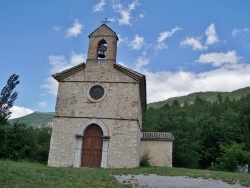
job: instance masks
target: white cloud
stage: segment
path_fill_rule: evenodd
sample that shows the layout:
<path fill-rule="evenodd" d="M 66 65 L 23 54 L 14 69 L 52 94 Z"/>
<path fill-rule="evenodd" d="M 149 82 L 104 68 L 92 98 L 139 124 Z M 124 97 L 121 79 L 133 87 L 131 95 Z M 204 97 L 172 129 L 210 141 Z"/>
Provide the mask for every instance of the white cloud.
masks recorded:
<path fill-rule="evenodd" d="M 81 53 L 79 54 L 77 54 L 73 52 L 71 52 L 70 63 L 70 64 L 75 66 L 76 65 L 81 63 L 86 62 L 86 60 L 87 56 Z"/>
<path fill-rule="evenodd" d="M 173 36 L 174 33 L 180 30 L 182 30 L 182 28 L 178 27 L 173 28 L 171 31 L 169 31 L 161 32 L 159 35 L 158 39 L 157 40 L 157 44 L 158 42 L 157 47 L 159 49 L 165 49 L 169 47 L 164 43 L 162 42 L 164 41 L 168 38 L 172 36 Z"/>
<path fill-rule="evenodd" d="M 193 50 L 198 51 L 202 51 L 207 49 L 207 46 L 203 46 L 201 42 L 201 38 L 200 37 L 196 38 L 190 37 L 190 38 L 188 37 L 180 43 L 180 46 L 183 47 L 189 46 L 192 47 Z"/>
<path fill-rule="evenodd" d="M 82 54 L 83 53 L 77 54 L 71 51 L 71 55 L 69 59 L 70 60 L 66 60 L 64 56 L 60 55 L 59 56 L 55 56 L 53 55 L 49 56 L 49 63 L 51 66 L 50 70 L 49 70 L 51 74 L 54 74 L 63 71 L 72 67 L 78 64 L 85 62 L 86 59 L 86 55 Z M 40 87 L 46 89 L 47 92 L 53 95 L 57 95 L 58 86 L 58 82 L 53 78 L 52 77 L 48 77 L 46 80 L 45 84 L 44 84 Z"/>
<path fill-rule="evenodd" d="M 138 0 L 134 0 L 133 2 L 132 0 L 132 3 L 128 5 L 129 9 L 127 10 L 131 11 L 136 9 L 134 8 L 139 5 Z"/>
<path fill-rule="evenodd" d="M 129 67 L 129 65 L 125 64 L 127 63 L 121 62 L 116 62 L 119 64 L 125 67 Z"/>
<path fill-rule="evenodd" d="M 208 47 L 214 44 L 219 42 L 219 39 L 216 33 L 215 25 L 214 24 L 210 24 L 205 31 L 206 39 L 206 41 L 203 41 L 203 36 L 195 37 L 186 37 L 180 44 L 181 47 L 187 47 L 185 46 L 193 47 L 191 48 L 195 51 L 203 51 L 208 49 Z"/>
<path fill-rule="evenodd" d="M 164 41 L 169 35 L 169 32 L 163 32 L 158 35 L 160 35 L 157 40 L 158 43 L 160 43 Z"/>
<path fill-rule="evenodd" d="M 235 37 L 235 36 L 249 32 L 249 28 L 237 29 L 236 28 L 232 30 L 232 36 Z"/>
<path fill-rule="evenodd" d="M 149 64 L 149 59 L 148 58 L 144 56 L 141 56 L 137 58 L 136 61 L 135 69 L 138 71 L 140 71 L 140 69 L 141 69 L 148 64 Z"/>
<path fill-rule="evenodd" d="M 43 101 L 42 101 L 37 104 L 41 107 L 46 107 L 48 105 L 47 102 Z"/>
<path fill-rule="evenodd" d="M 158 43 L 156 47 L 158 49 L 167 49 L 168 47 L 165 43 L 161 42 L 163 43 Z"/>
<path fill-rule="evenodd" d="M 194 92 L 207 91 L 232 91 L 241 88 L 245 87 L 250 86 L 250 65 L 237 64 L 230 67 L 221 67 L 214 70 L 201 73 L 196 73 L 184 71 L 172 72 L 165 71 L 155 72 L 151 72 L 145 69 L 138 71 L 146 75 L 147 83 L 147 100 L 149 103 L 164 100 L 173 97 L 186 95 Z"/>
<path fill-rule="evenodd" d="M 46 92 L 56 96 L 58 91 L 58 83 L 54 78 L 50 77 L 49 76 L 46 80 L 46 83 L 40 86 L 42 88 L 46 90 Z"/>
<path fill-rule="evenodd" d="M 95 5 L 94 5 L 92 9 L 93 9 L 93 12 L 103 11 L 103 7 L 104 7 L 106 3 L 105 0 L 101 0 L 100 2 Z"/>
<path fill-rule="evenodd" d="M 58 32 L 61 31 L 61 26 L 53 26 L 53 30 Z"/>
<path fill-rule="evenodd" d="M 33 113 L 34 111 L 30 109 L 24 107 L 14 106 L 9 110 L 12 112 L 12 113 L 10 118 L 8 119 L 12 119 L 20 117 Z"/>
<path fill-rule="evenodd" d="M 236 35 L 242 32 L 238 29 L 233 29 L 232 32 L 233 37 L 238 36 Z"/>
<path fill-rule="evenodd" d="M 206 43 L 207 45 L 211 45 L 216 43 L 220 41 L 219 40 L 218 37 L 216 33 L 215 26 L 216 25 L 212 24 L 206 29 L 205 33 L 207 37 Z"/>
<path fill-rule="evenodd" d="M 66 34 L 66 38 L 76 37 L 80 34 L 82 29 L 83 29 L 83 25 L 77 20 L 79 19 L 75 19 L 72 27 L 68 28 Z"/>
<path fill-rule="evenodd" d="M 58 56 L 50 55 L 49 58 L 49 64 L 51 65 L 50 72 L 53 74 L 60 72 L 64 70 L 72 67 L 78 64 L 85 62 L 86 58 L 86 55 L 82 54 L 83 53 L 77 54 L 71 51 L 71 55 L 69 61 L 66 60 L 64 56 L 60 55 Z"/>
<path fill-rule="evenodd" d="M 145 44 L 144 38 L 139 36 L 140 35 L 135 35 L 133 41 L 130 42 L 130 47 L 131 45 L 132 49 L 136 50 L 140 50 L 143 44 Z"/>
<path fill-rule="evenodd" d="M 214 66 L 220 66 L 227 63 L 236 64 L 238 59 L 240 59 L 237 56 L 236 51 L 229 51 L 226 53 L 216 53 L 201 54 L 198 60 L 197 61 L 201 63 L 210 63 Z"/>
<path fill-rule="evenodd" d="M 136 6 L 140 5 L 139 4 L 137 0 L 133 0 L 131 4 L 129 4 L 127 9 L 125 8 L 124 7 L 121 3 L 117 1 L 113 1 L 112 7 L 114 11 L 120 14 L 121 18 L 118 18 L 118 23 L 121 25 L 131 25 L 131 23 L 132 15 L 131 15 L 133 10 L 135 10 Z"/>
<path fill-rule="evenodd" d="M 141 18 L 141 19 L 145 17 L 145 15 L 143 14 L 139 14 L 139 18 Z"/>
<path fill-rule="evenodd" d="M 118 20 L 119 24 L 122 25 L 130 25 L 130 18 L 131 20 L 130 12 L 125 10 L 121 10 L 120 13 L 122 17 L 122 18 Z"/>
<path fill-rule="evenodd" d="M 127 43 L 128 42 L 128 38 L 126 37 L 123 38 L 120 34 L 118 34 L 118 38 L 119 38 L 118 42 L 117 46 L 118 44 L 118 48 L 120 44 L 124 42 Z"/>
<path fill-rule="evenodd" d="M 164 41 L 165 39 L 170 37 L 176 32 L 180 30 L 182 30 L 182 28 L 178 27 L 173 28 L 171 31 L 168 31 L 160 33 L 160 36 L 158 37 L 157 42 L 160 43 Z"/>
<path fill-rule="evenodd" d="M 70 66 L 65 59 L 65 57 L 61 55 L 59 56 L 50 55 L 49 58 L 49 63 L 52 67 L 51 66 L 50 71 L 52 74 L 63 71 L 65 69 L 70 68 Z"/>

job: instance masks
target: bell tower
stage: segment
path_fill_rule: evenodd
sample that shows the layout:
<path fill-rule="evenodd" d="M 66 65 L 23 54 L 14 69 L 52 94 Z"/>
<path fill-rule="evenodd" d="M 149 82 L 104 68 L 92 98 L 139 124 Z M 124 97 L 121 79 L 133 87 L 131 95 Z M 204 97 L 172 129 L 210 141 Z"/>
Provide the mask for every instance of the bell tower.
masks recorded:
<path fill-rule="evenodd" d="M 114 64 L 116 60 L 117 46 L 117 41 L 119 40 L 115 32 L 113 31 L 104 23 L 102 25 L 89 35 L 89 44 L 87 60 L 86 64 L 87 62 L 91 60 L 91 62 L 94 60 L 102 60 L 106 59 L 107 60 L 111 60 Z"/>

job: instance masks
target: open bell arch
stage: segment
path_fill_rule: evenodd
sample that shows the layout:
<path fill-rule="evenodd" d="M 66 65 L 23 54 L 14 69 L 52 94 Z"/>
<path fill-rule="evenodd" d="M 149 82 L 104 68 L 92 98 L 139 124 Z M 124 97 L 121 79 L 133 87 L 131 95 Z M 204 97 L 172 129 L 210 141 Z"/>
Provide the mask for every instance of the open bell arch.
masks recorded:
<path fill-rule="evenodd" d="M 115 32 L 114 32 L 105 24 L 103 24 L 97 29 L 89 35 L 89 40 L 90 38 L 89 44 L 87 60 L 95 60 L 99 59 L 98 57 L 99 47 L 104 46 L 106 46 L 107 47 L 105 56 L 105 59 L 112 60 L 116 60 L 117 46 L 118 38 Z M 104 59 L 104 58 L 100 58 L 100 60 Z"/>
<path fill-rule="evenodd" d="M 103 39 L 99 41 L 98 44 L 98 48 L 97 46 L 98 52 L 98 59 L 101 58 L 101 59 L 105 59 L 107 55 L 107 51 L 108 47 L 107 42 Z"/>

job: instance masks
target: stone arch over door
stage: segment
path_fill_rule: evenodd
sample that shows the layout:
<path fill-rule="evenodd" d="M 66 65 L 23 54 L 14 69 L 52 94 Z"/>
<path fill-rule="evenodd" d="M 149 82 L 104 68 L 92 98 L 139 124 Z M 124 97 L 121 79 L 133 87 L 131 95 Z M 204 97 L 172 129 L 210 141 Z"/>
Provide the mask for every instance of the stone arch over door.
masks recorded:
<path fill-rule="evenodd" d="M 89 126 L 94 124 L 98 125 L 101 129 L 103 133 L 102 140 L 103 141 L 102 146 L 101 168 L 107 168 L 107 155 L 109 142 L 109 138 L 110 138 L 107 126 L 100 120 L 98 119 L 91 119 L 82 124 L 81 126 L 76 134 L 76 143 L 75 154 L 74 167 L 81 167 L 82 148 L 83 144 L 83 140 L 84 134 L 87 129 Z"/>
<path fill-rule="evenodd" d="M 89 127 L 85 130 L 84 134 L 82 146 L 81 166 L 82 167 L 99 168 L 101 165 L 102 149 L 103 141 L 102 136 L 103 138 L 103 133 L 101 128 L 96 124 L 92 124 L 88 126 Z"/>

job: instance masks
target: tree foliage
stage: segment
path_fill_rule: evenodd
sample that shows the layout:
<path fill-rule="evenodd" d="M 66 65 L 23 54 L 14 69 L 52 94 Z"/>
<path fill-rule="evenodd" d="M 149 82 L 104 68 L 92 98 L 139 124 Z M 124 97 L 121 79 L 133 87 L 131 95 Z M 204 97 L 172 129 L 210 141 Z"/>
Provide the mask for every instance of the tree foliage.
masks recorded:
<path fill-rule="evenodd" d="M 218 169 L 230 171 L 235 171 L 235 167 L 238 165 L 243 166 L 241 165 L 250 164 L 250 152 L 246 151 L 245 149 L 245 145 L 243 144 L 234 143 L 228 146 L 220 145 L 220 150 L 221 148 L 222 155 L 217 159 L 219 163 L 218 168 Z"/>
<path fill-rule="evenodd" d="M 143 131 L 158 131 L 171 132 L 175 138 L 173 145 L 173 165 L 177 167 L 200 168 L 210 168 L 212 163 L 220 169 L 223 170 L 232 170 L 227 163 L 223 166 L 222 164 L 228 151 L 223 146 L 231 147 L 234 143 L 239 144 L 244 144 L 244 150 L 250 153 L 250 96 L 244 97 L 237 101 L 231 101 L 228 97 L 224 98 L 220 95 L 218 95 L 218 101 L 212 103 L 201 98 L 197 95 L 193 103 L 187 103 L 181 104 L 177 101 L 173 101 L 172 105 L 167 104 L 162 107 L 156 108 L 149 108 L 143 116 Z M 236 166 L 234 162 L 234 170 Z"/>
<path fill-rule="evenodd" d="M 4 128 L 5 130 L 5 136 L 0 138 L 0 158 L 4 158 L 14 160 L 26 160 L 39 162 L 46 163 L 48 159 L 49 148 L 51 133 L 51 128 L 47 126 L 35 127 L 23 123 L 17 122 L 13 124 L 5 124 Z"/>
<path fill-rule="evenodd" d="M 17 91 L 13 91 L 18 83 L 19 85 L 19 79 L 18 81 L 19 76 L 15 74 L 11 75 L 13 76 L 10 76 L 5 87 L 2 89 L 0 97 L 0 124 L 5 124 L 10 116 L 11 114 L 10 108 L 12 108 L 15 100 L 16 100 L 18 96 L 18 92 Z"/>

